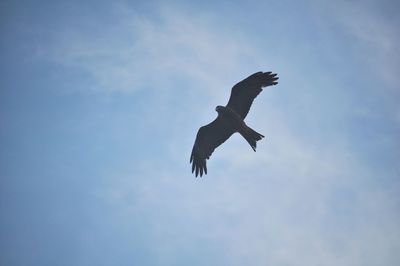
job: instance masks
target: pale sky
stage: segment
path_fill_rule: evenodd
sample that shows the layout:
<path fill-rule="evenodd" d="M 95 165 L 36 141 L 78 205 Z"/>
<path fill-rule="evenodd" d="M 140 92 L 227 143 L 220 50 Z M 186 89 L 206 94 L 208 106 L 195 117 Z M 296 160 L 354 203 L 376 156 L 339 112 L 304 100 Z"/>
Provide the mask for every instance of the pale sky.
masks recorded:
<path fill-rule="evenodd" d="M 1 1 L 0 6 L 0 142 L 0 265 L 60 265 L 174 265 L 334 266 L 400 265 L 400 115 L 400 32 L 400 5 L 395 1 L 311 1 L 58 1 Z M 198 128 L 210 122 L 216 117 L 215 106 L 227 104 L 231 86 L 257 71 L 273 71 L 279 74 L 279 85 L 264 89 L 254 102 L 245 123 L 267 137 L 259 142 L 256 154 L 240 136 L 235 135 L 215 151 L 208 163 L 208 175 L 196 179 L 191 173 L 189 157 Z"/>

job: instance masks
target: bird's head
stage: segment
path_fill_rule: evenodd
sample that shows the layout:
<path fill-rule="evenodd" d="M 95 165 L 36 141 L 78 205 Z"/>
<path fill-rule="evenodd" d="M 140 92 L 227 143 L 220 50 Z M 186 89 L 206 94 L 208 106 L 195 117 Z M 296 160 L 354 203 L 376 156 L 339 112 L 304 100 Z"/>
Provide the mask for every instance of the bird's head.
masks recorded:
<path fill-rule="evenodd" d="M 215 112 L 216 110 L 219 114 L 223 109 L 223 106 L 218 106 L 215 108 Z"/>

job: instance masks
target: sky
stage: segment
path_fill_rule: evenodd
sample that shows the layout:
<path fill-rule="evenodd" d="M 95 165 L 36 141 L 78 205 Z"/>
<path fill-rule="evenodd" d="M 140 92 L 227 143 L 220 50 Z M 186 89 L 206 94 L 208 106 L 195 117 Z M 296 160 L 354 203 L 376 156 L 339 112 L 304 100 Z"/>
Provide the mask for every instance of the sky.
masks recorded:
<path fill-rule="evenodd" d="M 395 1 L 287 1 L 5 1 L 0 2 L 0 265 L 25 265 L 252 265 L 297 266 L 330 265 L 400 265 L 400 96 L 399 3 Z M 265 89 L 256 99 L 246 119 L 247 124 L 265 136 L 255 153 L 237 133 L 215 151 L 208 163 L 208 175 L 196 179 L 191 172 L 189 157 L 198 128 L 212 121 L 216 117 L 215 106 L 227 104 L 231 86 L 257 71 L 273 71 L 279 74 L 279 85 Z"/>

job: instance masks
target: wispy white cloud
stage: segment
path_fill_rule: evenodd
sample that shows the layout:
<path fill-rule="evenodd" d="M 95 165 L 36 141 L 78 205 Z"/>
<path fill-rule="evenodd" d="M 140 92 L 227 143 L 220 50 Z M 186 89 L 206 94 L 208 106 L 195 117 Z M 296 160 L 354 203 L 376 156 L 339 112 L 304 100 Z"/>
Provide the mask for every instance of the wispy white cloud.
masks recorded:
<path fill-rule="evenodd" d="M 396 199 L 396 190 L 388 191 L 384 186 L 372 189 L 368 183 L 372 178 L 368 170 L 354 158 L 342 154 L 343 150 L 332 150 L 323 156 L 290 138 L 283 137 L 281 141 L 274 139 L 281 147 L 264 146 L 275 158 L 263 152 L 256 154 L 263 159 L 244 163 L 237 158 L 253 151 L 236 149 L 235 157 L 224 164 L 221 160 L 214 161 L 211 174 L 202 179 L 194 180 L 189 174 L 183 175 L 180 167 L 170 167 L 153 160 L 132 175 L 114 178 L 99 195 L 99 201 L 107 200 L 125 221 L 133 221 L 140 214 L 146 225 L 141 228 L 154 243 L 159 243 L 153 251 L 165 264 L 173 264 L 181 258 L 181 250 L 195 249 L 206 244 L 217 248 L 221 256 L 232 265 L 241 265 L 245 262 L 255 265 L 264 265 L 270 263 L 276 265 L 338 265 L 375 265 L 383 263 L 393 266 L 397 255 L 393 251 L 399 247 L 396 204 L 388 204 Z M 225 158 L 231 156 L 228 145 L 218 152 Z M 282 141 L 288 141 L 286 147 Z"/>
<path fill-rule="evenodd" d="M 400 81 L 397 69 L 400 69 L 400 52 L 398 44 L 400 40 L 400 35 L 397 29 L 397 25 L 382 12 L 382 10 L 399 8 L 392 2 L 365 1 L 363 2 L 357 1 L 339 1 L 329 6 L 329 21 L 336 23 L 352 38 L 353 44 L 349 49 L 354 49 L 357 53 L 361 55 L 360 61 L 365 63 L 365 66 L 369 67 L 371 73 L 377 73 L 376 78 L 382 80 L 384 86 L 393 90 L 398 97 L 398 89 Z"/>
<path fill-rule="evenodd" d="M 266 135 L 267 139 L 261 142 L 257 153 L 253 153 L 241 138 L 233 138 L 214 154 L 209 164 L 210 174 L 203 179 L 194 180 L 190 174 L 188 157 L 198 123 L 186 124 L 193 117 L 187 112 L 178 112 L 176 107 L 155 106 L 151 113 L 166 111 L 172 116 L 164 121 L 149 113 L 143 118 L 142 126 L 152 126 L 156 130 L 164 130 L 169 124 L 180 125 L 168 129 L 168 151 L 162 151 L 147 162 L 134 163 L 130 173 L 117 173 L 100 186 L 95 194 L 99 201 L 111 208 L 118 219 L 113 221 L 129 232 L 142 230 L 148 241 L 157 243 L 151 252 L 165 265 L 172 264 L 182 256 L 182 250 L 197 250 L 199 244 L 214 245 L 226 260 L 233 259 L 229 265 L 365 265 L 393 264 L 397 258 L 394 252 L 400 245 L 395 240 L 399 233 L 398 225 L 393 222 L 399 218 L 395 206 L 387 204 L 394 200 L 394 191 L 384 194 L 387 189 L 384 185 L 374 190 L 365 182 L 372 182 L 370 170 L 356 155 L 341 136 L 320 148 L 317 141 L 311 144 L 291 131 L 288 125 L 290 118 L 283 107 L 271 106 L 255 108 L 261 116 L 250 117 L 250 126 L 254 121 L 255 129 Z M 265 61 L 265 53 L 256 50 L 243 34 L 220 25 L 214 16 L 206 13 L 188 14 L 178 9 L 160 8 L 154 17 L 141 16 L 128 8 L 114 26 L 95 33 L 72 29 L 57 36 L 52 56 L 57 63 L 82 70 L 93 78 L 96 89 L 123 92 L 133 92 L 151 87 L 166 88 L 168 92 L 181 93 L 189 83 L 191 92 L 187 100 L 180 103 L 187 110 L 206 98 L 213 105 L 227 100 L 227 89 L 239 78 L 254 71 L 253 67 Z M 384 51 L 372 56 L 372 61 L 383 65 L 390 77 L 384 80 L 399 84 L 392 68 L 398 61 L 385 58 L 395 50 L 393 32 L 384 25 L 366 23 L 364 28 L 359 26 L 364 17 L 348 21 L 348 15 L 338 19 L 369 49 Z M 288 66 L 296 77 L 297 90 L 310 83 L 305 71 L 296 73 Z M 373 32 L 385 41 L 377 41 L 367 33 Z M 203 121 L 208 122 L 210 113 L 208 109 Z M 385 220 L 374 220 L 375 215 L 380 215 Z M 283 83 L 291 84 L 288 76 Z M 141 224 L 130 224 L 140 219 Z M 201 92 L 204 98 L 196 97 Z"/>
<path fill-rule="evenodd" d="M 204 14 L 186 14 L 181 10 L 177 10 L 170 8 L 160 8 L 155 17 L 145 17 L 127 8 L 117 15 L 119 21 L 109 28 L 93 33 L 74 28 L 58 33 L 53 51 L 53 58 L 61 64 L 78 68 L 94 78 L 97 85 L 103 89 L 129 92 L 152 86 L 165 87 L 173 87 L 178 82 L 187 82 L 198 88 L 202 88 L 204 93 L 211 92 L 225 81 L 231 81 L 230 76 L 238 71 L 238 66 L 242 67 L 254 59 L 249 43 L 244 41 L 243 36 L 238 32 L 216 28 L 209 22 L 214 17 Z"/>

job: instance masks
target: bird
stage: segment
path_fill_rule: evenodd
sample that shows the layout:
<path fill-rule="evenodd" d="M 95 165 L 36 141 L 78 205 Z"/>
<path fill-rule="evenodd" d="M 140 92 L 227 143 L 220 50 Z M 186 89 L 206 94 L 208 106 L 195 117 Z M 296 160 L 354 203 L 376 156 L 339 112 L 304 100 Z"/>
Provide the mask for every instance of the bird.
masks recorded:
<path fill-rule="evenodd" d="M 256 151 L 256 142 L 265 137 L 245 124 L 244 120 L 247 115 L 254 100 L 260 93 L 264 87 L 276 85 L 278 84 L 277 80 L 279 79 L 276 73 L 268 72 L 256 72 L 238 83 L 232 87 L 230 97 L 226 106 L 217 106 L 215 109 L 218 114 L 217 118 L 212 122 L 200 128 L 197 133 L 190 157 L 190 162 L 192 165 L 192 173 L 195 173 L 195 178 L 199 175 L 207 174 L 207 166 L 206 162 L 211 156 L 215 149 L 237 132 L 246 140 L 254 151 Z"/>

